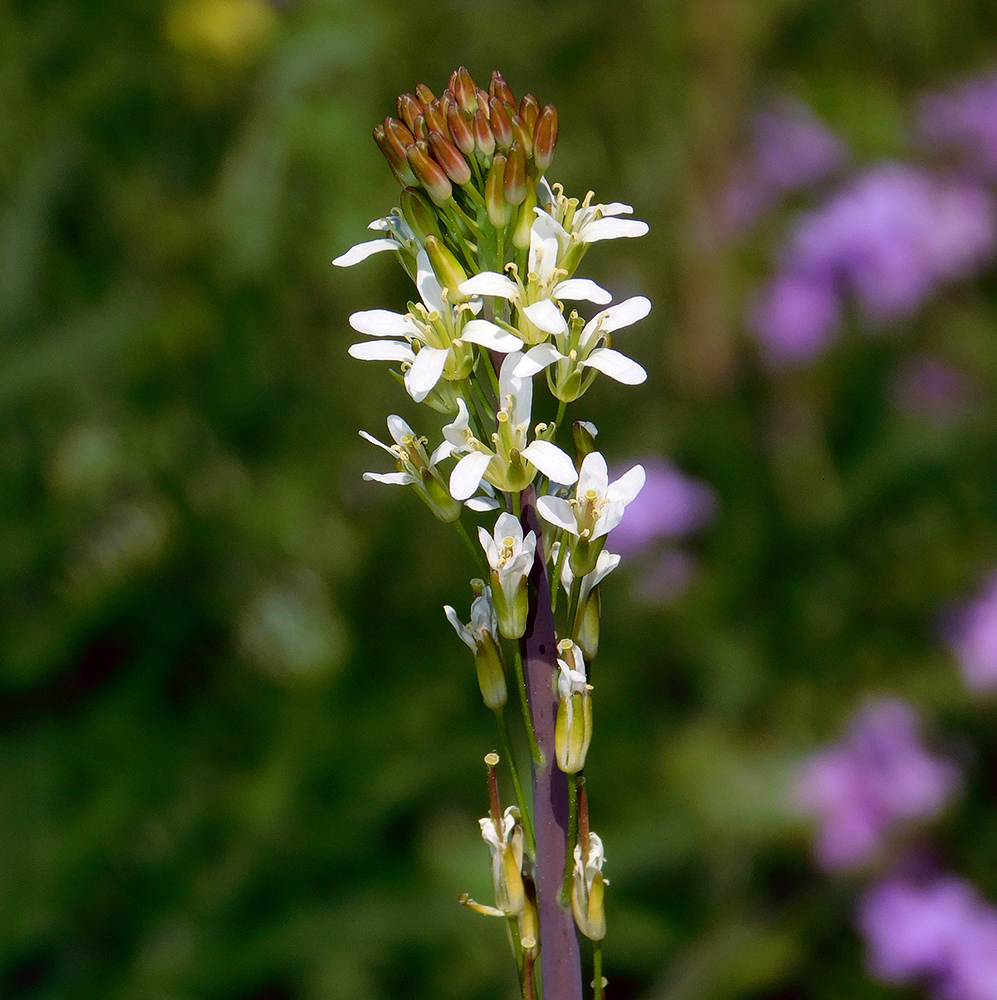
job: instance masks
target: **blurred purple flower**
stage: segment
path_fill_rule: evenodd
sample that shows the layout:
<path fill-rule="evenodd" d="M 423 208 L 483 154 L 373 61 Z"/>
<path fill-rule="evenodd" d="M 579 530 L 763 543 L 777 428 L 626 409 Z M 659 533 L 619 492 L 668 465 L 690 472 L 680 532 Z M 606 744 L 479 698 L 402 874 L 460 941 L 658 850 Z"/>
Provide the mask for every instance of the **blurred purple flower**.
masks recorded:
<path fill-rule="evenodd" d="M 647 474 L 644 487 L 634 500 L 628 504 L 622 520 L 610 533 L 607 546 L 613 551 L 627 557 L 639 553 L 661 538 L 673 538 L 691 533 L 709 521 L 715 513 L 716 501 L 712 490 L 702 481 L 685 475 L 668 462 L 656 457 L 639 459 Z M 610 478 L 617 476 L 621 470 L 615 470 Z"/>
<path fill-rule="evenodd" d="M 862 897 L 858 917 L 859 929 L 867 945 L 869 966 L 874 975 L 889 982 L 906 983 L 920 980 L 941 1000 L 997 1000 L 997 910 L 982 900 L 970 883 L 951 875 L 942 875 L 920 882 L 895 875 L 873 884 Z"/>
<path fill-rule="evenodd" d="M 809 358 L 832 338 L 837 315 L 835 299 L 851 292 L 863 311 L 872 319 L 885 320 L 911 314 L 944 284 L 971 274 L 992 257 L 997 240 L 997 225 L 992 197 L 980 186 L 966 179 L 936 176 L 922 167 L 887 163 L 858 175 L 835 193 L 823 207 L 799 217 L 783 253 L 780 268 L 749 319 L 771 362 Z"/>
<path fill-rule="evenodd" d="M 955 151 L 959 156 L 963 167 L 979 174 L 989 180 L 997 179 L 997 72 L 987 76 L 969 81 L 949 92 L 929 94 L 922 99 L 918 115 L 918 131 L 923 142 L 930 147 Z"/>
<path fill-rule="evenodd" d="M 922 743 L 920 718 L 910 705 L 898 699 L 881 699 L 868 704 L 856 714 L 844 739 L 812 757 L 799 771 L 793 793 L 797 807 L 815 817 L 819 825 L 816 846 L 818 863 L 827 870 L 845 870 L 867 861 L 881 850 L 894 827 L 905 821 L 936 816 L 959 785 L 960 776 L 955 764 L 931 754 Z"/>
<path fill-rule="evenodd" d="M 735 229 L 747 228 L 765 211 L 777 203 L 785 194 L 817 183 L 827 178 L 846 162 L 848 154 L 844 143 L 835 135 L 801 102 L 783 100 L 761 111 L 754 117 L 749 156 L 734 168 L 732 177 L 724 195 L 724 213 L 728 224 Z"/>
<path fill-rule="evenodd" d="M 959 663 L 965 683 L 974 692 L 982 693 L 997 690 L 997 574 L 993 574 L 989 579 L 979 594 L 964 607 L 947 630 L 948 643 Z"/>
<path fill-rule="evenodd" d="M 963 412 L 973 396 L 973 387 L 965 373 L 938 356 L 925 353 L 904 361 L 895 375 L 893 385 L 893 397 L 896 405 L 909 413 L 940 423 L 952 418 Z"/>

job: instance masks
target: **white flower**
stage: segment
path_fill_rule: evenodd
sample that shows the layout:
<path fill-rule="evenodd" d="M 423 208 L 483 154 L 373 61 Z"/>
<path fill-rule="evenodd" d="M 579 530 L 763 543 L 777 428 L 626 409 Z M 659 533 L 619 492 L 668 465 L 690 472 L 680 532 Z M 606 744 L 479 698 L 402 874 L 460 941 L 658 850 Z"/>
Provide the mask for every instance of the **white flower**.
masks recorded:
<path fill-rule="evenodd" d="M 604 457 L 598 452 L 591 452 L 585 458 L 579 471 L 575 498 L 570 500 L 552 496 L 541 496 L 537 502 L 538 513 L 551 523 L 582 539 L 590 541 L 602 537 L 620 522 L 626 506 L 637 496 L 644 484 L 645 474 L 643 467 L 637 464 L 611 485 L 608 480 L 608 470 Z"/>
<path fill-rule="evenodd" d="M 576 843 L 573 853 L 574 861 L 572 895 L 572 908 L 578 929 L 593 941 L 600 941 L 606 934 L 603 895 L 603 888 L 610 882 L 601 875 L 604 862 L 604 848 L 600 837 L 592 831 L 588 835 L 588 853 L 583 857 L 582 843 Z"/>
<path fill-rule="evenodd" d="M 538 213 L 545 212 L 552 217 L 559 246 L 559 260 L 563 259 L 573 247 L 611 239 L 640 237 L 648 232 L 648 225 L 641 220 L 620 219 L 619 215 L 632 215 L 633 207 L 620 202 L 605 204 L 592 204 L 593 192 L 588 192 L 581 204 L 573 208 L 571 204 L 572 199 L 565 198 L 560 184 L 550 186 L 543 178 L 537 188 L 538 198 L 543 206 L 534 210 Z"/>
<path fill-rule="evenodd" d="M 558 364 L 552 381 L 556 395 L 571 402 L 584 392 L 589 383 L 578 370 L 587 368 L 600 371 L 622 384 L 633 385 L 645 382 L 647 375 L 642 366 L 614 349 L 602 345 L 611 334 L 644 318 L 650 312 L 650 302 L 645 296 L 635 296 L 600 312 L 579 330 L 582 322 L 573 316 L 570 325 L 552 301 L 542 301 L 525 307 L 524 312 L 532 323 L 553 336 L 553 341 L 533 346 L 524 356 L 516 370 L 517 376 L 530 377 L 550 365 Z"/>
<path fill-rule="evenodd" d="M 433 270 L 425 250 L 420 250 L 417 257 L 417 285 L 422 301 L 403 314 L 381 309 L 359 311 L 350 316 L 350 325 L 359 332 L 384 339 L 352 345 L 348 351 L 352 357 L 364 360 L 385 360 L 402 362 L 405 367 L 404 381 L 406 389 L 416 402 L 422 402 L 443 376 L 453 382 L 465 378 L 473 369 L 474 357 L 470 344 L 475 344 L 504 353 L 517 350 L 522 346 L 521 340 L 488 321 L 468 318 L 477 308 L 469 304 L 451 305 Z"/>
<path fill-rule="evenodd" d="M 491 569 L 497 573 L 500 586 L 506 594 L 514 595 L 521 581 L 528 575 L 533 564 L 536 545 L 536 532 L 530 531 L 525 536 L 519 519 L 509 512 L 503 512 L 498 517 L 492 535 L 483 526 L 478 528 L 479 539 Z"/>
<path fill-rule="evenodd" d="M 611 553 L 604 549 L 599 553 L 594 571 L 583 576 L 580 588 L 578 604 L 579 608 L 584 607 L 593 589 L 621 563 L 621 555 Z M 574 575 L 571 569 L 569 560 L 565 560 L 560 573 L 560 582 L 566 594 L 570 594 L 574 579 Z M 552 562 L 556 567 L 560 553 L 560 542 L 555 542 L 552 547 L 551 556 Z"/>
<path fill-rule="evenodd" d="M 360 243 L 356 245 L 332 261 L 334 265 L 343 267 L 351 266 L 364 260 L 375 253 L 391 250 L 414 249 L 418 244 L 414 233 L 404 218 L 399 215 L 390 215 L 384 218 L 375 220 L 367 226 L 371 230 L 388 232 L 388 236 Z"/>
<path fill-rule="evenodd" d="M 524 838 L 522 828 L 518 823 L 518 809 L 509 806 L 503 813 L 500 830 L 489 816 L 479 820 L 482 836 L 489 847 L 491 858 L 491 873 L 497 908 L 510 917 L 521 913 L 525 904 L 525 894 L 522 879 L 523 842 Z"/>
<path fill-rule="evenodd" d="M 492 439 L 495 449 L 490 448 L 475 437 L 470 427 L 468 409 L 462 398 L 457 400 L 458 414 L 455 420 L 442 430 L 453 454 L 463 454 L 450 475 L 450 492 L 457 499 L 466 499 L 475 492 L 483 478 L 502 491 L 519 492 L 531 483 L 537 469 L 552 481 L 569 485 L 576 481 L 577 475 L 573 462 L 565 452 L 549 441 L 538 439 L 528 442 L 532 403 L 532 380 L 514 375 L 514 370 L 524 356 L 519 351 L 506 355 L 499 373 L 499 392 L 501 408 L 497 416 L 497 430 Z"/>
<path fill-rule="evenodd" d="M 471 622 L 466 625 L 461 623 L 454 608 L 448 605 L 443 606 L 446 616 L 462 640 L 474 653 L 486 641 L 485 636 L 486 632 L 493 637 L 498 634 L 498 621 L 491 594 L 491 588 L 486 586 L 481 595 L 475 598 L 471 605 Z"/>
<path fill-rule="evenodd" d="M 461 294 L 477 296 L 496 296 L 509 300 L 519 311 L 519 330 L 525 342 L 535 344 L 547 339 L 548 333 L 530 322 L 524 308 L 540 301 L 559 300 L 585 300 L 600 304 L 608 304 L 612 298 L 611 294 L 589 279 L 567 278 L 567 272 L 556 266 L 559 252 L 558 236 L 554 228 L 558 225 L 548 214 L 540 212 L 531 229 L 528 268 L 525 283 L 513 264 L 507 268 L 512 277 L 494 272 L 482 272 L 463 282 L 459 287 Z"/>
<path fill-rule="evenodd" d="M 582 651 L 578 645 L 570 640 L 563 640 L 558 643 L 558 651 L 561 655 L 557 661 L 559 669 L 558 684 L 558 693 L 560 698 L 569 698 L 573 694 L 583 694 L 592 689 L 587 683 L 586 668 Z"/>

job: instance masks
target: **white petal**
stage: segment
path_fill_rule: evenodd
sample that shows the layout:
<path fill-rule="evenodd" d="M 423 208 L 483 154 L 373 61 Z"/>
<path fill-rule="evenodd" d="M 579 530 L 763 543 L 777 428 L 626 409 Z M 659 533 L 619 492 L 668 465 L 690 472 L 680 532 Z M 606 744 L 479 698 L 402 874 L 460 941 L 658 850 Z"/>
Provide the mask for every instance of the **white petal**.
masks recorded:
<path fill-rule="evenodd" d="M 607 498 L 611 501 L 620 501 L 625 505 L 630 503 L 639 493 L 644 485 L 646 477 L 645 471 L 639 463 L 610 485 L 606 494 Z"/>
<path fill-rule="evenodd" d="M 391 473 L 383 474 L 368 472 L 363 475 L 364 481 L 374 481 L 391 485 L 409 485 L 416 482 L 416 478 L 409 473 L 402 471 Z"/>
<path fill-rule="evenodd" d="M 537 501 L 537 511 L 548 522 L 577 535 L 578 531 L 577 522 L 571 506 L 568 501 L 561 498 L 549 496 L 541 496 Z"/>
<path fill-rule="evenodd" d="M 357 432 L 363 439 L 379 447 L 393 456 L 391 457 L 397 457 L 390 447 L 363 430 Z"/>
<path fill-rule="evenodd" d="M 610 501 L 605 504 L 600 511 L 600 515 L 594 527 L 592 537 L 597 538 L 606 534 L 619 524 L 624 514 L 625 504 L 619 501 Z"/>
<path fill-rule="evenodd" d="M 458 635 L 472 650 L 476 650 L 476 643 L 473 635 L 467 627 L 460 621 L 454 608 L 448 605 L 444 605 L 444 611 L 448 621 L 452 624 Z"/>
<path fill-rule="evenodd" d="M 536 275 L 541 283 L 546 282 L 557 261 L 559 245 L 556 235 L 548 230 L 546 232 L 535 224 L 531 228 L 530 249 L 528 259 L 528 271 Z"/>
<path fill-rule="evenodd" d="M 541 472 L 554 482 L 567 485 L 573 484 L 577 478 L 577 473 L 570 457 L 561 449 L 552 443 L 544 441 L 534 441 L 522 450 L 522 455 Z"/>
<path fill-rule="evenodd" d="M 407 315 L 383 309 L 363 310 L 352 314 L 349 321 L 352 328 L 362 333 L 374 336 L 412 337 L 416 332 L 414 325 Z"/>
<path fill-rule="evenodd" d="M 416 283 L 422 299 L 428 309 L 442 315 L 450 311 L 442 295 L 442 289 L 425 250 L 420 250 L 417 259 L 417 268 Z"/>
<path fill-rule="evenodd" d="M 567 324 L 561 312 L 553 301 L 549 299 L 543 299 L 525 307 L 521 310 L 535 326 L 550 334 L 560 334 L 566 332 Z"/>
<path fill-rule="evenodd" d="M 513 374 L 518 377 L 528 378 L 564 357 L 552 344 L 546 343 L 532 347 L 514 367 Z"/>
<path fill-rule="evenodd" d="M 451 423 L 444 426 L 442 430 L 445 439 L 457 450 L 463 450 L 466 446 L 466 439 L 469 428 L 469 414 L 465 401 L 461 398 L 457 398 L 458 415 Z"/>
<path fill-rule="evenodd" d="M 609 484 L 608 475 L 608 469 L 605 459 L 599 451 L 593 451 L 584 457 L 579 471 L 576 497 L 580 498 L 591 491 L 595 493 L 600 501 L 606 496 Z"/>
<path fill-rule="evenodd" d="M 497 519 L 493 532 L 493 536 L 496 541 L 503 540 L 507 537 L 512 538 L 514 550 L 522 545 L 524 537 L 520 520 L 513 514 L 505 510 Z"/>
<path fill-rule="evenodd" d="M 559 283 L 554 287 L 552 294 L 554 298 L 574 301 L 579 300 L 585 300 L 600 304 L 607 304 L 612 301 L 612 295 L 607 291 L 590 279 L 578 278 L 572 278 Z"/>
<path fill-rule="evenodd" d="M 411 397 L 417 402 L 421 402 L 437 383 L 441 377 L 447 358 L 448 350 L 439 348 L 424 347 L 416 356 L 405 376 L 405 386 Z"/>
<path fill-rule="evenodd" d="M 580 362 L 581 366 L 593 367 L 619 382 L 628 385 L 635 385 L 643 383 L 647 377 L 646 371 L 636 362 L 617 351 L 607 348 L 596 348 L 584 361 Z"/>
<path fill-rule="evenodd" d="M 586 224 L 578 236 L 586 243 L 592 243 L 603 240 L 621 238 L 631 238 L 645 235 L 648 231 L 648 226 L 644 221 L 607 217 Z"/>
<path fill-rule="evenodd" d="M 411 437 L 415 437 L 414 433 L 406 421 L 397 415 L 392 414 L 388 416 L 387 421 L 389 432 L 396 443 L 401 445 L 405 436 Z"/>
<path fill-rule="evenodd" d="M 469 509 L 476 512 L 486 512 L 497 509 L 501 505 L 499 500 L 495 497 L 481 496 L 477 496 L 465 501 L 465 506 Z"/>
<path fill-rule="evenodd" d="M 461 331 L 460 340 L 472 343 L 503 353 L 509 353 L 519 350 L 523 345 L 522 340 L 493 323 L 486 320 L 475 319 L 467 322 Z"/>
<path fill-rule="evenodd" d="M 396 341 L 372 341 L 351 345 L 348 352 L 351 357 L 363 360 L 383 360 L 405 362 L 412 362 L 416 356 L 407 343 Z"/>
<path fill-rule="evenodd" d="M 494 272 L 482 272 L 461 283 L 457 288 L 463 295 L 488 295 L 497 296 L 511 300 L 519 296 L 520 292 L 519 286 L 507 276 Z"/>
<path fill-rule="evenodd" d="M 445 439 L 433 452 L 430 456 L 430 466 L 436 466 L 442 460 L 450 456 L 455 450 L 453 445 Z"/>
<path fill-rule="evenodd" d="M 450 476 L 449 485 L 451 495 L 455 500 L 464 501 L 470 498 L 476 491 L 491 459 L 491 455 L 476 451 L 468 454 L 461 458 L 452 471 Z"/>
<path fill-rule="evenodd" d="M 601 205 L 600 208 L 603 216 L 616 216 L 622 214 L 632 214 L 634 210 L 632 206 L 619 202 L 614 202 L 607 205 Z"/>
<path fill-rule="evenodd" d="M 368 257 L 379 252 L 398 249 L 399 245 L 396 240 L 388 238 L 381 238 L 364 242 L 356 245 L 332 261 L 334 265 L 342 267 L 350 266 L 364 260 Z"/>

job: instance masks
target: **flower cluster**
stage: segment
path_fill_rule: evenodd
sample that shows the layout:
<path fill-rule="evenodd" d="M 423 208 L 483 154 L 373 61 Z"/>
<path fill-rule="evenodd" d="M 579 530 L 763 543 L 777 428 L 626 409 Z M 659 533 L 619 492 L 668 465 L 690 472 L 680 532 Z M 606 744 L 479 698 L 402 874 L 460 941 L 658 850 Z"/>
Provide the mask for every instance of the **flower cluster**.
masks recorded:
<path fill-rule="evenodd" d="M 644 469 L 637 464 L 611 482 L 606 461 L 595 447 L 596 427 L 579 420 L 572 427 L 573 455 L 558 443 L 568 405 L 579 400 L 601 373 L 626 386 L 646 380 L 644 368 L 614 348 L 613 335 L 649 315 L 650 301 L 639 294 L 614 305 L 610 291 L 575 273 L 591 243 L 642 236 L 648 229 L 628 205 L 567 197 L 560 185 L 546 181 L 558 133 L 557 111 L 528 94 L 517 102 L 501 74 L 493 73 L 486 92 L 461 67 L 438 99 L 423 84 L 398 99 L 396 113 L 374 129 L 374 137 L 402 188 L 398 208 L 370 225 L 379 237 L 355 246 L 333 262 L 348 267 L 378 252 L 393 252 L 414 282 L 419 296 L 404 312 L 370 308 L 349 317 L 353 329 L 369 338 L 348 348 L 353 358 L 396 363 L 393 373 L 412 400 L 446 416 L 434 446 L 398 415 L 387 418 L 392 445 L 361 435 L 393 456 L 397 472 L 365 474 L 366 480 L 412 487 L 439 520 L 455 525 L 483 573 L 470 582 L 473 596 L 468 624 L 448 604 L 443 610 L 460 639 L 472 651 L 482 700 L 496 715 L 519 806 L 499 809 L 495 754 L 488 755 L 490 815 L 481 821 L 481 833 L 489 847 L 496 906 L 463 901 L 478 912 L 503 915 L 518 922 L 517 962 L 527 995 L 546 910 L 534 904 L 544 864 L 563 882 L 578 929 L 595 942 L 604 936 L 602 841 L 588 829 L 587 802 L 579 778 L 592 738 L 592 692 L 585 665 L 599 650 L 600 585 L 621 559 L 606 549 L 607 539 L 645 483 Z M 555 764 L 578 824 L 566 843 L 552 844 L 548 828 L 535 830 L 509 747 L 505 712 L 510 695 L 505 673 L 511 660 L 536 781 L 552 782 Z M 530 586 L 532 574 L 561 582 L 568 604 L 555 620 L 559 587 L 550 587 L 548 659 L 532 661 L 531 670 L 550 670 L 535 689 L 557 698 L 556 719 L 540 751 L 524 671 L 524 651 L 543 587 Z M 542 373 L 551 394 L 544 404 L 554 419 L 534 419 L 534 378 Z M 492 523 L 475 525 L 481 551 L 475 547 L 464 518 L 503 508 Z M 526 503 L 543 519 L 523 527 Z M 552 793 L 535 785 L 534 802 Z M 580 315 L 585 303 L 596 307 L 593 315 Z M 575 863 L 565 876 L 565 856 Z"/>

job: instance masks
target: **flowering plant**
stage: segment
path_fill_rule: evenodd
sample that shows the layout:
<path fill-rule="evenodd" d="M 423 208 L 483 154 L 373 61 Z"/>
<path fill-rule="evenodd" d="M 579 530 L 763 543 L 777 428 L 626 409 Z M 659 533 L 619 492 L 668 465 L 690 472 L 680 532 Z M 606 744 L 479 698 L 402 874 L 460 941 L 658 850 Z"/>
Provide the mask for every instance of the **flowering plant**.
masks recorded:
<path fill-rule="evenodd" d="M 601 941 L 606 931 L 602 840 L 590 830 L 583 770 L 592 734 L 592 691 L 586 665 L 598 652 L 600 583 L 620 562 L 606 547 L 608 536 L 643 486 L 645 475 L 639 464 L 610 484 L 606 460 L 595 448 L 596 427 L 579 420 L 571 428 L 574 457 L 561 447 L 567 405 L 581 398 L 600 372 L 627 386 L 645 381 L 644 368 L 612 347 L 612 334 L 647 316 L 651 303 L 641 295 L 611 306 L 611 293 L 575 273 L 591 243 L 643 235 L 648 229 L 624 203 L 596 204 L 590 191 L 580 202 L 546 179 L 558 135 L 558 111 L 527 94 L 518 103 L 501 73 L 493 73 L 486 91 L 461 67 L 439 99 L 423 85 L 397 99 L 397 114 L 374 128 L 374 138 L 402 188 L 398 208 L 369 226 L 383 235 L 352 248 L 333 262 L 348 267 L 377 252 L 393 251 L 415 284 L 420 298 L 403 313 L 374 308 L 351 315 L 352 328 L 370 338 L 348 350 L 357 359 L 395 362 L 393 373 L 413 400 L 449 417 L 434 449 L 398 415 L 388 417 L 391 447 L 362 431 L 360 435 L 395 457 L 397 472 L 365 474 L 378 483 L 411 486 L 439 520 L 455 525 L 484 578 L 471 579 L 473 599 L 467 626 L 452 606 L 443 610 L 462 641 L 472 650 L 483 701 L 495 714 L 518 805 L 500 808 L 496 753 L 486 756 L 490 812 L 479 824 L 490 853 L 495 907 L 461 897 L 473 911 L 507 918 L 524 999 L 575 1000 L 583 995 L 578 929 L 593 943 L 593 987 L 596 998 L 603 996 Z M 506 717 L 506 664 L 510 660 L 531 758 L 533 796 L 527 796 L 511 752 Z M 544 371 L 555 419 L 534 423 L 534 377 Z M 474 545 L 464 520 L 502 507 L 492 526 L 477 525 L 481 551 Z M 565 302 L 592 302 L 601 309 L 588 320 Z M 558 616 L 558 585 L 567 591 L 567 603 Z"/>

